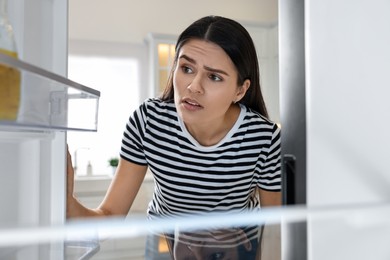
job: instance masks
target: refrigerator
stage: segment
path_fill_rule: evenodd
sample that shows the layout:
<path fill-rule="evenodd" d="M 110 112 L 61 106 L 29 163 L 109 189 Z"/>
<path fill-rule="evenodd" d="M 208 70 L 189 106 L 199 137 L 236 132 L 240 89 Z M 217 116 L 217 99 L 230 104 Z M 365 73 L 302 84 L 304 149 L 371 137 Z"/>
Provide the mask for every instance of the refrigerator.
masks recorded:
<path fill-rule="evenodd" d="M 64 259 L 64 243 L 41 246 L 35 245 L 22 247 L 17 242 L 17 230 L 60 225 L 65 224 L 66 184 L 66 131 L 97 131 L 97 111 L 100 92 L 66 79 L 67 72 L 68 10 L 67 1 L 27 0 L 12 0 L 7 3 L 7 12 L 9 23 L 12 27 L 18 57 L 14 58 L 0 52 L 0 66 L 18 73 L 20 82 L 12 87 L 1 85 L 9 90 L 18 89 L 15 101 L 17 109 L 14 117 L 3 116 L 8 112 L 3 110 L 0 120 L 0 227 L 0 259 Z M 85 105 L 85 111 L 74 111 L 73 107 L 80 102 Z M 4 103 L 10 100 L 3 90 L 0 102 Z M 16 231 L 8 235 L 7 230 Z"/>
<path fill-rule="evenodd" d="M 374 207 L 387 207 L 390 196 L 390 167 L 387 161 L 390 147 L 390 124 L 387 119 L 390 109 L 390 77 L 390 1 L 384 0 L 337 1 L 303 0 L 279 0 L 279 51 L 280 101 L 282 133 L 282 162 L 284 186 L 283 195 L 284 204 L 290 206 L 301 206 L 307 209 L 307 216 L 304 221 L 285 223 L 282 231 L 283 259 L 389 259 L 390 250 L 380 242 L 388 240 L 388 224 L 379 222 L 377 218 L 363 219 L 364 215 Z M 309 214 L 317 209 L 325 219 L 329 212 L 341 212 L 347 209 L 354 209 L 356 215 L 351 215 L 349 222 L 333 221 L 329 218 L 323 221 L 314 221 Z M 351 226 L 352 221 L 356 227 L 353 232 L 344 227 Z M 380 217 L 389 217 L 388 212 Z"/>

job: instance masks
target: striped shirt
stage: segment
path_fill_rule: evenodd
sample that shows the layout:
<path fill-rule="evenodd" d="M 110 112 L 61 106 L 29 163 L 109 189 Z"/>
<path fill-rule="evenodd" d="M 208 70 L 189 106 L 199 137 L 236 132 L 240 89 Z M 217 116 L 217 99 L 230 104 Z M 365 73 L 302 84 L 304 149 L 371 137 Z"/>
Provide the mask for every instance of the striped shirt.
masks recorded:
<path fill-rule="evenodd" d="M 192 137 L 179 117 L 173 102 L 166 102 L 156 98 L 152 98 L 145 101 L 130 117 L 124 132 L 120 154 L 121 158 L 134 163 L 148 166 L 155 179 L 155 187 L 152 201 L 149 203 L 148 214 L 150 218 L 161 216 L 183 216 L 187 214 L 195 214 L 211 212 L 242 211 L 259 207 L 259 202 L 254 192 L 256 187 L 270 191 L 280 191 L 281 187 L 280 164 L 280 130 L 276 125 L 255 112 L 242 105 L 240 114 L 234 126 L 219 143 L 211 146 L 202 146 Z"/>

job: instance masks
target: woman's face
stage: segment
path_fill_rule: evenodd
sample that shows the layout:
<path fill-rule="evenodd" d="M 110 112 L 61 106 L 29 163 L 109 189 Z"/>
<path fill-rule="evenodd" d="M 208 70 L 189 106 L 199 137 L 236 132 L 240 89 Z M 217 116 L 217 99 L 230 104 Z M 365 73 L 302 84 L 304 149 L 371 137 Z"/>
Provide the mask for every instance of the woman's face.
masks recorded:
<path fill-rule="evenodd" d="M 227 112 L 234 102 L 239 101 L 245 94 L 246 89 L 249 87 L 250 81 L 246 80 L 242 87 L 237 85 L 237 71 L 233 63 L 230 58 L 221 47 L 213 43 L 202 40 L 192 39 L 183 45 L 179 51 L 173 78 L 175 104 L 179 115 L 187 125 L 210 125 L 215 122 L 221 122 L 225 117 Z"/>

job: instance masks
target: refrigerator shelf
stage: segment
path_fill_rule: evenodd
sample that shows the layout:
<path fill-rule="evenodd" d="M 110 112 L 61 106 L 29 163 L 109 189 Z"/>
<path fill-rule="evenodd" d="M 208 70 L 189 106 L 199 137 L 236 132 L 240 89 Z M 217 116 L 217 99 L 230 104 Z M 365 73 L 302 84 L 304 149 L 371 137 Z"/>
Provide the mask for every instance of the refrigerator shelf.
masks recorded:
<path fill-rule="evenodd" d="M 0 127 L 6 127 L 16 130 L 21 129 L 37 131 L 40 130 L 45 131 L 58 130 L 97 131 L 98 108 L 100 92 L 59 75 L 7 55 L 0 53 Z"/>
<path fill-rule="evenodd" d="M 30 130 L 18 129 L 16 131 L 10 127 L 5 127 L 0 125 L 0 143 L 18 143 L 30 140 L 51 140 L 55 137 L 53 131 L 35 130 L 28 129 Z"/>

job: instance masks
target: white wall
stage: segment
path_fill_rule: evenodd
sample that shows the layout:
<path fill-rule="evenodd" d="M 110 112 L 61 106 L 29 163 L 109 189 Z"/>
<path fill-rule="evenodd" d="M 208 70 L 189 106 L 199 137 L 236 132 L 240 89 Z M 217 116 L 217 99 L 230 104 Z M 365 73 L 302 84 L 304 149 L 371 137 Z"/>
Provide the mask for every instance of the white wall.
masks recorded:
<path fill-rule="evenodd" d="M 259 62 L 260 72 L 260 80 L 262 92 L 268 110 L 269 118 L 275 122 L 280 124 L 279 89 L 279 68 L 278 70 L 279 62 L 278 39 L 278 25 L 276 24 L 264 26 L 258 25 L 251 25 L 243 24 L 249 32 L 253 40 L 256 47 Z"/>
<path fill-rule="evenodd" d="M 231 0 L 215 0 L 211 1 L 207 0 L 190 1 L 172 0 L 151 0 L 145 1 L 123 0 L 113 0 L 109 1 L 103 0 L 69 0 L 69 39 L 76 40 L 107 41 L 111 42 L 142 43 L 148 32 L 175 35 L 186 27 L 195 20 L 206 15 L 220 15 L 229 17 L 243 22 L 252 23 L 264 23 L 262 24 L 275 23 L 277 20 L 277 0 L 247 0 L 243 1 Z"/>
<path fill-rule="evenodd" d="M 135 43 L 113 42 L 95 41 L 85 40 L 81 40 L 69 39 L 69 48 L 68 52 L 72 55 L 89 56 L 98 56 L 120 58 L 133 58 L 138 61 L 139 69 L 139 73 L 140 85 L 145 87 L 140 87 L 140 94 L 139 99 L 143 100 L 149 95 L 148 91 L 149 81 L 149 66 L 148 49 L 146 43 Z"/>

